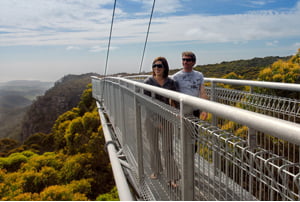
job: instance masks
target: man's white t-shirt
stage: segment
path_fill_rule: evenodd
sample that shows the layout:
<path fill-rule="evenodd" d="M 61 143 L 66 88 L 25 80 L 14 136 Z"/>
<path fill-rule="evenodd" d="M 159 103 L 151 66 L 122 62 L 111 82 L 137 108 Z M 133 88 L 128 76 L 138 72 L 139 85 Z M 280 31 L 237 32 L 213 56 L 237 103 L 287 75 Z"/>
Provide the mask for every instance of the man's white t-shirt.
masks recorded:
<path fill-rule="evenodd" d="M 182 70 L 174 74 L 172 78 L 177 82 L 179 92 L 181 92 L 188 95 L 199 97 L 200 93 L 200 87 L 204 82 L 204 78 L 202 73 L 197 71 L 192 70 L 191 72 L 185 72 Z"/>

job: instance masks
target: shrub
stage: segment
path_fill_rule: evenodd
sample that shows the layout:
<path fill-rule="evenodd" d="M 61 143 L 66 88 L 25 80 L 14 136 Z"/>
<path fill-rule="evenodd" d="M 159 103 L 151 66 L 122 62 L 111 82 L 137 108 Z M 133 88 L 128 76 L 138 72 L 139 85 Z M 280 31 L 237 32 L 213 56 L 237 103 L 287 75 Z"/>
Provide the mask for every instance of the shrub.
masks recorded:
<path fill-rule="evenodd" d="M 93 176 L 93 172 L 91 168 L 91 164 L 93 161 L 92 155 L 88 153 L 83 153 L 85 154 L 79 154 L 72 156 L 69 157 L 64 164 L 60 171 L 60 177 L 63 182 L 68 183 L 69 183 L 74 180 L 79 180 L 85 178 L 90 178 Z"/>
<path fill-rule="evenodd" d="M 84 194 L 78 193 L 73 193 L 73 191 L 70 187 L 63 185 L 56 185 L 48 187 L 45 190 L 40 193 L 40 199 L 44 201 L 44 200 L 49 201 L 87 201 L 88 199 Z"/>
<path fill-rule="evenodd" d="M 44 167 L 51 167 L 55 169 L 55 170 L 59 170 L 62 168 L 67 156 L 60 153 L 57 154 L 53 152 L 47 152 L 42 155 L 34 156 L 27 162 L 28 163 L 23 164 L 22 169 L 21 167 L 22 171 L 24 171 L 33 170 L 38 172 Z"/>
<path fill-rule="evenodd" d="M 118 201 L 120 200 L 118 194 L 116 187 L 114 187 L 109 193 L 103 194 L 98 196 L 96 200 L 99 201 Z"/>
<path fill-rule="evenodd" d="M 92 194 L 91 193 L 91 183 L 89 183 L 93 180 L 91 179 L 80 179 L 82 180 L 75 181 L 75 180 L 71 182 L 68 186 L 73 192 L 74 193 L 80 193 L 86 195 Z"/>
<path fill-rule="evenodd" d="M 37 193 L 25 192 L 27 193 L 22 193 L 16 196 L 11 199 L 13 201 L 39 201 L 41 200 L 39 194 Z"/>
<path fill-rule="evenodd" d="M 28 158 L 21 153 L 14 153 L 6 157 L 1 157 L 0 160 L 0 168 L 3 168 L 10 172 L 13 172 L 18 170 L 23 163 L 27 162 Z"/>

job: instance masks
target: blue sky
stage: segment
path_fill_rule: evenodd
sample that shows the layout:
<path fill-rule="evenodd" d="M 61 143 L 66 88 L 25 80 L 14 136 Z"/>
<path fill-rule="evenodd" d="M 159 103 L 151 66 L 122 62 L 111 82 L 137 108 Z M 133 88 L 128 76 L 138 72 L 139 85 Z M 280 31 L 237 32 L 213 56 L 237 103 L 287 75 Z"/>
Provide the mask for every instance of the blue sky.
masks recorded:
<path fill-rule="evenodd" d="M 270 56 L 285 56 L 295 54 L 300 46 L 300 0 L 156 0 L 155 7 L 142 70 L 147 72 L 151 70 L 151 61 L 158 56 L 164 56 L 168 59 L 171 69 L 181 68 L 181 52 L 188 50 L 195 52 L 197 56 L 197 64 L 211 64 L 234 60 Z M 107 47 L 114 0 L 0 0 L 0 82 L 19 79 L 28 79 L 48 81 L 55 81 L 68 74 L 79 74 L 91 72 L 104 74 Z M 139 71 L 149 18 L 153 0 L 117 0 L 116 10 L 107 73 L 109 74 L 122 72 L 135 73 Z"/>

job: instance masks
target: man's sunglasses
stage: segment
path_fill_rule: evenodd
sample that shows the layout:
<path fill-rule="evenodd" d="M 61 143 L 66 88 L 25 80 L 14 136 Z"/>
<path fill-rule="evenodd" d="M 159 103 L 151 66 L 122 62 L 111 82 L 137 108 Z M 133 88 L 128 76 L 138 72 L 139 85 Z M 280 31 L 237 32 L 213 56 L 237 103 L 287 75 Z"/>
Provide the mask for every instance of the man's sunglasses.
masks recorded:
<path fill-rule="evenodd" d="M 194 60 L 190 58 L 182 58 L 182 61 L 190 62 Z"/>
<path fill-rule="evenodd" d="M 153 68 L 157 67 L 158 68 L 163 68 L 163 65 L 161 64 L 153 64 L 152 67 Z"/>

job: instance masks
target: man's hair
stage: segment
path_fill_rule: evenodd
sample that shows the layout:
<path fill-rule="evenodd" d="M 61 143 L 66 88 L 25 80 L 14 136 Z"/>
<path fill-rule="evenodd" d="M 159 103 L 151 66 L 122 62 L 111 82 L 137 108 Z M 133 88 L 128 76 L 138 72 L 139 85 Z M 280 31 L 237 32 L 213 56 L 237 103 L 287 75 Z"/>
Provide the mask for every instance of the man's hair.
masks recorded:
<path fill-rule="evenodd" d="M 157 61 L 161 61 L 164 69 L 163 76 L 163 78 L 167 78 L 169 73 L 169 66 L 167 61 L 165 57 L 158 57 L 154 59 L 152 63 L 152 65 L 156 63 Z M 154 70 L 152 73 L 153 76 L 155 76 Z"/>
<path fill-rule="evenodd" d="M 190 51 L 184 51 L 186 52 L 182 52 L 182 58 L 183 56 L 187 56 L 192 57 L 190 58 L 194 61 L 192 62 L 196 62 L 196 57 L 194 53 Z"/>

